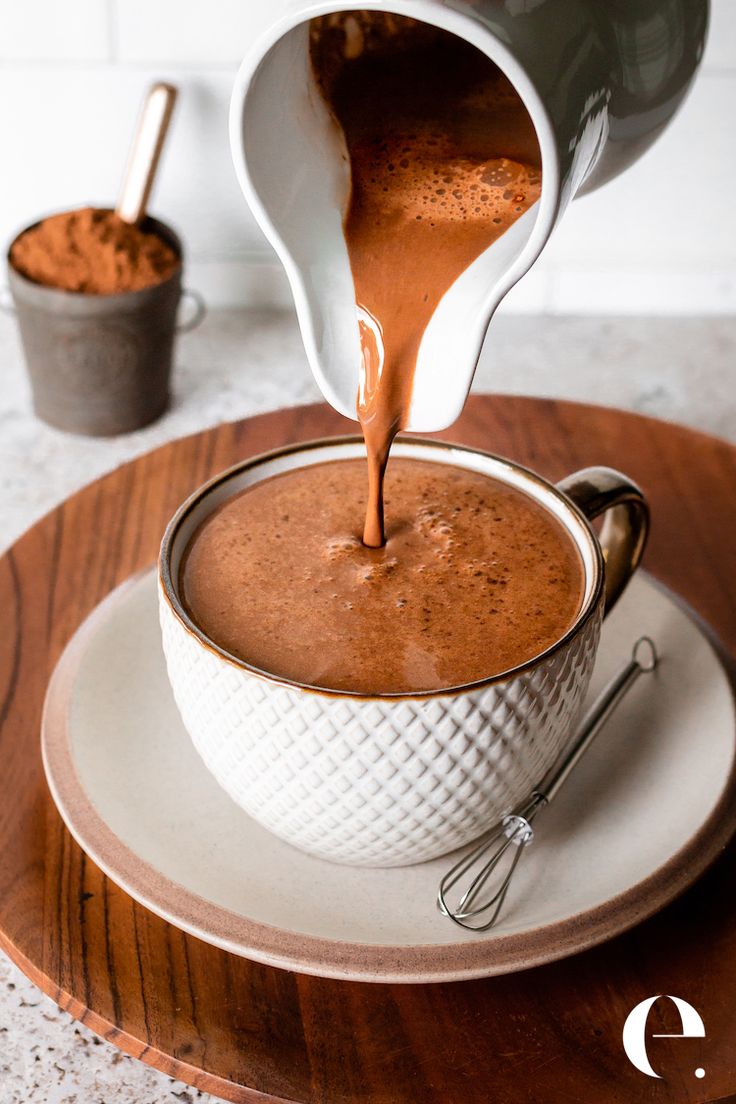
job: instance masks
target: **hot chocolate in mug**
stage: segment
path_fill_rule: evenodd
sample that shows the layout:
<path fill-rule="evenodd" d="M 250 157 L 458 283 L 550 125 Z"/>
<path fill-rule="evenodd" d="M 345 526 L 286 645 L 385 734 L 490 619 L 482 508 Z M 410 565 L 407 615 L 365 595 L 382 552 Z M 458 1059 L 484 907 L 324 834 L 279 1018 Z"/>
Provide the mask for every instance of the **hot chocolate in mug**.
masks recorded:
<path fill-rule="evenodd" d="M 583 570 L 583 597 L 573 624 L 551 647 L 511 670 L 452 690 L 367 695 L 312 687 L 262 671 L 228 653 L 206 636 L 187 611 L 180 589 L 182 557 L 195 531 L 224 501 L 264 479 L 310 465 L 366 456 L 359 438 L 338 438 L 283 448 L 242 462 L 205 484 L 176 512 L 163 538 L 159 566 L 160 617 L 168 674 L 182 719 L 203 761 L 229 796 L 264 827 L 301 849 L 332 861 L 377 866 L 404 865 L 437 857 L 477 837 L 531 791 L 565 747 L 576 721 L 592 675 L 602 622 L 639 563 L 647 535 L 648 508 L 640 490 L 624 476 L 608 468 L 588 468 L 555 485 L 511 462 L 479 451 L 421 439 L 397 439 L 392 455 L 459 467 L 488 476 L 527 495 L 561 524 L 578 551 Z M 599 538 L 590 521 L 604 517 Z"/>
<path fill-rule="evenodd" d="M 460 274 L 443 295 L 424 330 L 416 361 L 411 401 L 403 428 L 426 432 L 448 427 L 462 411 L 490 319 L 502 299 L 537 259 L 572 198 L 613 178 L 646 151 L 682 104 L 702 56 L 708 17 L 708 0 L 370 0 L 355 6 L 328 0 L 299 0 L 255 43 L 239 69 L 232 97 L 230 123 L 231 147 L 238 178 L 255 217 L 281 259 L 290 281 L 309 363 L 326 398 L 340 412 L 355 419 L 362 350 L 353 281 L 343 225 L 351 191 L 350 162 L 343 135 L 318 88 L 310 60 L 310 21 L 321 16 L 346 19 L 346 57 L 362 50 L 361 30 L 355 15 L 404 16 L 455 35 L 481 52 L 506 76 L 520 98 L 538 139 L 542 196 Z"/>

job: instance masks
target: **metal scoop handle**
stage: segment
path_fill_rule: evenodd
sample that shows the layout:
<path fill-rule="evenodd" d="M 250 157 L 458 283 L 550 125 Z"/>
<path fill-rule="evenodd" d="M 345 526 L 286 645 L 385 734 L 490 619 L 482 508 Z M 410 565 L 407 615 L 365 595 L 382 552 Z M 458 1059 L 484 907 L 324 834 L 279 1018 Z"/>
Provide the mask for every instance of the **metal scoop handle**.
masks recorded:
<path fill-rule="evenodd" d="M 151 86 L 147 92 L 133 144 L 131 148 L 122 186 L 115 212 L 123 221 L 134 225 L 141 221 L 145 214 L 177 95 L 177 88 L 161 81 Z"/>

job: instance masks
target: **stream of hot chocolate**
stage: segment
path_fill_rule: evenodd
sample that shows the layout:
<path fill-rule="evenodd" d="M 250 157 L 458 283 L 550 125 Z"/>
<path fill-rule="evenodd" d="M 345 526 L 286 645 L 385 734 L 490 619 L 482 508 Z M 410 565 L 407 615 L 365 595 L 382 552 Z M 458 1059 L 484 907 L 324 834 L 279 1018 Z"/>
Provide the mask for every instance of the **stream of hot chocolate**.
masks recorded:
<path fill-rule="evenodd" d="M 407 424 L 417 357 L 424 331 L 443 295 L 461 273 L 540 197 L 541 185 L 540 153 L 532 123 L 518 94 L 493 62 L 473 46 L 447 32 L 400 16 L 350 11 L 312 20 L 311 51 L 313 69 L 324 96 L 344 133 L 351 166 L 351 194 L 344 225 L 359 317 L 362 358 L 357 410 L 368 452 L 369 492 L 363 539 L 366 546 L 384 545 L 383 478 L 393 438 Z"/>

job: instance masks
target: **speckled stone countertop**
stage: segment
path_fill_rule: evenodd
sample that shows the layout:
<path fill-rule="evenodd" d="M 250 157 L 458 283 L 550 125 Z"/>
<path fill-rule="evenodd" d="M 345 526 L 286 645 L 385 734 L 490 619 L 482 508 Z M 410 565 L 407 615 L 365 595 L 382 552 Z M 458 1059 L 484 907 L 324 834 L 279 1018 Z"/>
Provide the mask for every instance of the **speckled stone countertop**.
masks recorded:
<path fill-rule="evenodd" d="M 294 318 L 284 313 L 222 312 L 212 314 L 199 330 L 180 340 L 173 407 L 155 426 L 112 440 L 91 440 L 63 435 L 40 424 L 31 414 L 29 393 L 13 320 L 0 315 L 0 522 L 0 545 L 7 546 L 38 517 L 88 480 L 167 440 L 219 422 L 320 398 L 306 364 Z M 476 377 L 475 390 L 539 394 L 619 406 L 686 423 L 736 441 L 736 319 L 586 319 L 513 316 L 496 319 Z M 62 1013 L 0 953 L 0 1104 L 187 1104 L 214 1100 L 121 1054 Z"/>

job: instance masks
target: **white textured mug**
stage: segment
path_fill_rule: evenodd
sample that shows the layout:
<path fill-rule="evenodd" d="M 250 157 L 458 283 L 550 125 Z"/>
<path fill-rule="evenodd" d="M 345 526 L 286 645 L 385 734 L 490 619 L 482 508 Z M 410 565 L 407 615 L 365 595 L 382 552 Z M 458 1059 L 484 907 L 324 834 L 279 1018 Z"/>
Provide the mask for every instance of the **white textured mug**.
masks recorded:
<path fill-rule="evenodd" d="M 261 671 L 227 653 L 204 635 L 185 610 L 178 589 L 182 554 L 198 525 L 228 497 L 261 480 L 298 467 L 364 455 L 363 441 L 351 436 L 291 446 L 244 461 L 203 485 L 173 516 L 162 541 L 159 569 L 160 616 L 168 673 L 180 714 L 204 763 L 233 800 L 266 828 L 305 851 L 336 861 L 377 866 L 403 865 L 434 858 L 475 838 L 532 789 L 564 748 L 579 712 L 592 673 L 604 611 L 610 609 L 639 562 L 647 535 L 648 511 L 641 491 L 623 475 L 606 468 L 586 468 L 555 486 L 518 465 L 483 452 L 421 439 L 398 439 L 393 454 L 440 462 L 482 472 L 526 492 L 561 521 L 579 549 L 585 572 L 584 598 L 574 626 L 548 650 L 513 670 L 470 685 L 426 693 L 363 695 L 305 686 Z M 605 514 L 600 539 L 589 521 Z"/>

